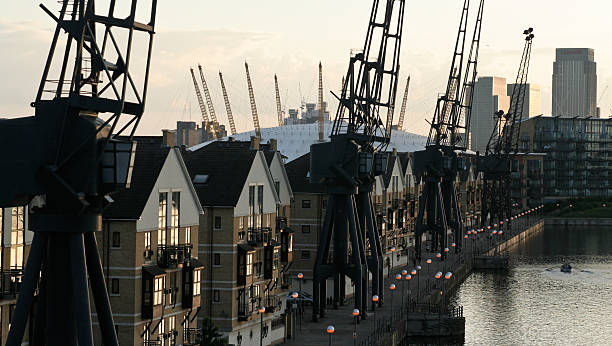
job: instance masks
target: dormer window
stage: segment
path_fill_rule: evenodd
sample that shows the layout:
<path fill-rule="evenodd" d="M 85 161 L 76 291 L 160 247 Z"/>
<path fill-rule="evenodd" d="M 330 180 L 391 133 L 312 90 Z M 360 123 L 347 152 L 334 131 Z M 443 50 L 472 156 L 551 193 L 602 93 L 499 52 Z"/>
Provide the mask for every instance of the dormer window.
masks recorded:
<path fill-rule="evenodd" d="M 195 175 L 194 180 L 193 178 L 193 183 L 196 184 L 207 184 L 209 179 L 209 175 Z"/>

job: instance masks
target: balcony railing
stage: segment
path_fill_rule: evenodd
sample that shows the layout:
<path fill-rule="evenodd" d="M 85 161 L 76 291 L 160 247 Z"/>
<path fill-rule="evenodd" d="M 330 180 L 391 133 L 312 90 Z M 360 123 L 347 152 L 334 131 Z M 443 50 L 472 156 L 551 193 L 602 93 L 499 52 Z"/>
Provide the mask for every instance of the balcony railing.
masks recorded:
<path fill-rule="evenodd" d="M 277 217 L 276 220 L 276 231 L 279 232 L 282 230 L 288 229 L 288 225 L 287 218 L 285 217 Z"/>
<path fill-rule="evenodd" d="M 251 318 L 254 311 L 255 311 L 254 304 L 247 302 L 248 303 L 243 303 L 238 305 L 238 320 L 241 321 L 247 321 Z"/>
<path fill-rule="evenodd" d="M 20 291 L 23 275 L 23 269 L 20 268 L 16 269 L 12 269 L 4 270 L 0 271 L 0 274 L 2 278 L 0 294 L 2 299 L 14 299 Z"/>
<path fill-rule="evenodd" d="M 183 345 L 186 346 L 191 346 L 200 345 L 202 341 L 202 332 L 200 328 L 186 328 L 184 331 L 183 341 Z"/>
<path fill-rule="evenodd" d="M 180 244 L 178 245 L 158 245 L 157 250 L 157 256 L 158 266 L 161 268 L 174 268 L 181 267 L 187 262 L 191 259 L 191 253 L 193 246 L 192 244 Z"/>
<path fill-rule="evenodd" d="M 249 228 L 247 234 L 247 242 L 252 246 L 261 246 L 268 243 L 272 240 L 272 233 L 270 228 L 265 228 Z"/>

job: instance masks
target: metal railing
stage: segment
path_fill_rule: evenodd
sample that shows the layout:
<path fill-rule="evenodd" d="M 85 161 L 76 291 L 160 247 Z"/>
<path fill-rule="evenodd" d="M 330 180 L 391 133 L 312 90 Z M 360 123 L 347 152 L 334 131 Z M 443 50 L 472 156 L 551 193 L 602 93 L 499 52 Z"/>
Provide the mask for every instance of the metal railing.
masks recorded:
<path fill-rule="evenodd" d="M 272 239 L 272 235 L 271 228 L 267 227 L 256 228 L 252 227 L 248 229 L 247 236 L 247 242 L 251 245 L 256 246 L 260 246 L 271 241 Z"/>
<path fill-rule="evenodd" d="M 186 328 L 184 329 L 183 340 L 183 345 L 186 346 L 192 346 L 199 345 L 202 341 L 202 332 L 200 328 Z"/>
<path fill-rule="evenodd" d="M 173 268 L 178 267 L 189 261 L 191 258 L 191 253 L 193 246 L 192 244 L 180 244 L 178 245 L 158 245 L 157 250 L 157 258 L 158 266 L 162 268 Z"/>
<path fill-rule="evenodd" d="M 20 291 L 23 274 L 23 268 L 15 268 L 17 269 L 0 270 L 1 281 L 0 298 L 5 299 L 14 299 L 18 295 Z"/>

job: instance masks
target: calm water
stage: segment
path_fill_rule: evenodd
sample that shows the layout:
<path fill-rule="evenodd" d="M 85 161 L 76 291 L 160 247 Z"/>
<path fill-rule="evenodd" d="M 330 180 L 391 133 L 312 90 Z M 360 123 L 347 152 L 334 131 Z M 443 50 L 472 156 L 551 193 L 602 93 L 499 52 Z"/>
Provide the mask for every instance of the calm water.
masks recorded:
<path fill-rule="evenodd" d="M 452 299 L 452 303 L 463 305 L 466 319 L 466 345 L 612 345 L 612 229 L 547 229 L 511 254 L 511 267 L 506 273 L 473 273 L 459 289 Z M 570 262 L 575 270 L 570 274 L 562 273 L 558 270 L 563 262 Z"/>

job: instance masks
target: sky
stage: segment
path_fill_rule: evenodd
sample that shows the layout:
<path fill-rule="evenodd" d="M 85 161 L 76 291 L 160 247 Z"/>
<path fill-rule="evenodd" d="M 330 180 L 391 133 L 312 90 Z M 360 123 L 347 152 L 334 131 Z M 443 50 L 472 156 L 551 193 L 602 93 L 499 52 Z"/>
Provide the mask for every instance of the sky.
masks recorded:
<path fill-rule="evenodd" d="M 362 47 L 372 4 L 371 0 L 297 0 L 219 1 L 182 0 L 178 1 L 159 1 L 148 100 L 138 134 L 159 135 L 164 128 L 174 128 L 177 120 L 199 121 L 201 117 L 188 68 L 202 63 L 220 123 L 228 124 L 218 77 L 219 70 L 223 73 L 239 133 L 253 128 L 243 62 L 248 60 L 262 128 L 277 124 L 274 84 L 274 73 L 278 76 L 283 109 L 298 108 L 302 100 L 316 103 L 318 63 L 323 63 L 325 97 L 334 115 L 336 105 L 330 92 L 338 90 L 347 67 L 350 50 Z M 612 113 L 612 62 L 612 26 L 608 25 L 612 3 L 605 0 L 487 0 L 484 12 L 479 76 L 499 76 L 514 81 L 523 47 L 522 30 L 533 26 L 535 35 L 529 82 L 540 85 L 542 92 L 542 112 L 549 115 L 551 108 L 552 73 L 555 48 L 594 48 L 597 65 L 599 106 L 604 117 Z M 412 75 L 404 130 L 426 135 L 429 127 L 425 120 L 431 119 L 437 95 L 445 89 L 462 4 L 462 0 L 437 0 L 433 1 L 407 1 L 401 55 L 401 73 L 397 103 L 401 103 L 406 77 Z M 28 105 L 34 100 L 51 41 L 54 23 L 38 6 L 38 1 L 3 1 L 0 5 L 0 74 L 4 81 L 0 85 L 0 117 L 30 116 L 34 110 Z M 56 13 L 59 7 L 55 0 L 42 0 L 43 4 Z M 471 27 L 478 1 L 472 0 Z M 103 8 L 104 0 L 97 0 L 97 7 Z"/>

